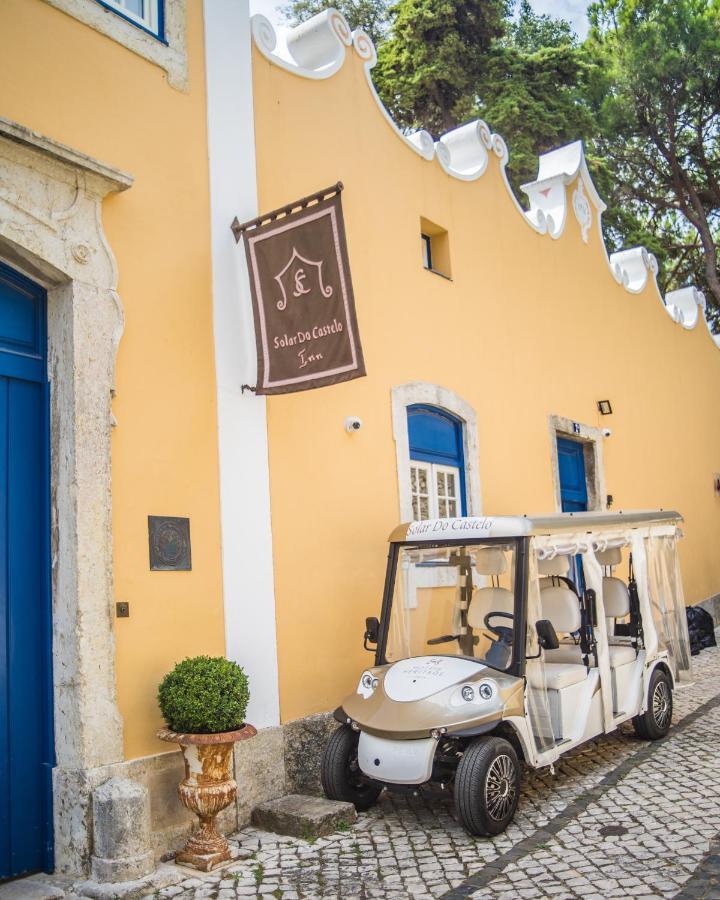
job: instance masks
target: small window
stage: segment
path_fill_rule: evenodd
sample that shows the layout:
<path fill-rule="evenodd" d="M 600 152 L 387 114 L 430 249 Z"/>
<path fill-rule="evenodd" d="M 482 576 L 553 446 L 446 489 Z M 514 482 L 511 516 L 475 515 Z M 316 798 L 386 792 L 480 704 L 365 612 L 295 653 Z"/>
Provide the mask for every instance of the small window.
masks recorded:
<path fill-rule="evenodd" d="M 161 37 L 162 0 L 97 0 L 104 6 L 120 14 L 125 18 L 137 25 L 151 32 L 156 36 Z"/>
<path fill-rule="evenodd" d="M 462 422 L 443 410 L 420 403 L 407 408 L 410 461 L 410 482 L 413 516 L 416 521 L 436 518 L 452 518 L 466 514 L 465 481 Z"/>
<path fill-rule="evenodd" d="M 421 217 L 420 222 L 422 261 L 425 269 L 446 278 L 451 278 L 449 243 L 449 236 L 446 230 L 426 219 Z"/>

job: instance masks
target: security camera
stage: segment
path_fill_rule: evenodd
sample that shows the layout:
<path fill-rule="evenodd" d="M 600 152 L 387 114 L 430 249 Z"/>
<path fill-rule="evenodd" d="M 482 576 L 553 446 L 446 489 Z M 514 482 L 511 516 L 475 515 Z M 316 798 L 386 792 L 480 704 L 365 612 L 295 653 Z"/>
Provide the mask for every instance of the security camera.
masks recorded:
<path fill-rule="evenodd" d="M 603 428 L 602 433 L 605 438 L 609 438 L 612 434 L 612 430 L 609 428 Z"/>
<path fill-rule="evenodd" d="M 347 416 L 344 423 L 345 430 L 349 433 L 353 433 L 360 430 L 362 426 L 362 421 L 359 417 L 355 416 Z"/>

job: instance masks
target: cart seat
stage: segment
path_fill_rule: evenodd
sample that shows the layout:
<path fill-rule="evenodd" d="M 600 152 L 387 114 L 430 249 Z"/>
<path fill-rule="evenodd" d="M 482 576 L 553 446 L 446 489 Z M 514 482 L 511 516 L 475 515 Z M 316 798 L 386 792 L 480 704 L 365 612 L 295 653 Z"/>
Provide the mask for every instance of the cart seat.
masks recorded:
<path fill-rule="evenodd" d="M 567 636 L 581 628 L 581 617 L 578 599 L 574 592 L 564 583 L 556 583 L 541 589 L 542 616 L 550 621 L 558 634 Z M 544 651 L 545 688 L 549 690 L 559 690 L 583 681 L 587 676 L 587 670 L 583 663 L 579 646 L 569 643 L 554 650 Z"/>
<path fill-rule="evenodd" d="M 514 593 L 508 589 L 501 587 L 488 587 L 477 588 L 474 593 L 468 609 L 467 620 L 469 626 L 474 629 L 485 629 L 484 617 L 492 612 L 497 612 L 513 614 L 514 610 Z M 512 620 L 498 618 L 491 624 L 512 627 Z"/>
<path fill-rule="evenodd" d="M 561 643 L 559 647 L 555 649 L 545 651 L 545 663 L 558 663 L 583 664 L 582 652 L 579 644 L 567 642 L 569 643 Z"/>
<path fill-rule="evenodd" d="M 528 678 L 531 686 L 538 688 L 544 687 L 548 690 L 559 690 L 584 681 L 587 677 L 587 669 L 583 664 L 560 663 L 545 663 L 544 667 L 544 686 L 540 679 L 539 673 L 534 669 L 528 672 Z"/>
<path fill-rule="evenodd" d="M 630 614 L 630 599 L 628 586 L 619 578 L 612 576 L 605 576 L 603 579 L 603 600 L 606 617 L 613 619 L 624 618 Z"/>
<path fill-rule="evenodd" d="M 514 614 L 514 595 L 512 591 L 506 588 L 497 586 L 478 587 L 473 593 L 467 613 L 467 622 L 471 629 L 485 629 L 484 617 L 491 612 Z M 508 569 L 507 559 L 504 552 L 501 548 L 485 548 L 477 552 L 475 562 L 475 572 L 480 575 L 497 577 L 504 574 Z M 497 618 L 493 624 L 512 627 L 512 620 Z"/>
<path fill-rule="evenodd" d="M 635 649 L 631 645 L 609 645 L 610 668 L 616 668 L 635 661 L 637 657 Z"/>
<path fill-rule="evenodd" d="M 560 644 L 557 649 L 545 651 L 545 664 L 583 664 L 582 652 L 579 644 Z M 635 649 L 631 645 L 626 644 L 622 645 L 609 645 L 610 668 L 616 668 L 636 659 Z"/>

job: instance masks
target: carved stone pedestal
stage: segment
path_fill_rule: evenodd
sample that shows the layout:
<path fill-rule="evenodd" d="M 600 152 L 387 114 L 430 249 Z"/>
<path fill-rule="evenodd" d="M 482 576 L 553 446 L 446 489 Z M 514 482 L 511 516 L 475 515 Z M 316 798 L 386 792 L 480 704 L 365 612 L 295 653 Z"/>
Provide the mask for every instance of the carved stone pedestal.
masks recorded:
<path fill-rule="evenodd" d="M 178 795 L 183 805 L 198 816 L 201 825 L 188 840 L 184 849 L 176 855 L 176 862 L 207 872 L 231 858 L 229 846 L 225 837 L 216 830 L 215 817 L 236 799 L 237 785 L 233 778 L 232 765 L 233 747 L 236 742 L 253 737 L 257 732 L 253 725 L 245 725 L 241 730 L 215 734 L 183 734 L 165 730 L 158 731 L 158 738 L 179 744 L 183 753 L 185 765 L 185 779 L 178 785 Z"/>

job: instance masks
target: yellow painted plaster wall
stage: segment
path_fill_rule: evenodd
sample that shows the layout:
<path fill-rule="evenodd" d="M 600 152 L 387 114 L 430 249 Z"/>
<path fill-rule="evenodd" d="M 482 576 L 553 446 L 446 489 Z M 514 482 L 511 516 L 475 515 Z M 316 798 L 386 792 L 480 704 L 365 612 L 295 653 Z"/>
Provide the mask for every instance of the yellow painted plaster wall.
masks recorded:
<path fill-rule="evenodd" d="M 254 52 L 256 131 L 260 205 L 265 211 L 342 179 L 349 253 L 368 377 L 329 388 L 269 398 L 269 439 L 282 717 L 286 720 L 334 707 L 353 686 L 370 657 L 360 647 L 365 615 L 379 614 L 388 533 L 399 520 L 396 459 L 391 420 L 391 387 L 416 380 L 437 383 L 459 394 L 477 410 L 480 442 L 480 473 L 484 513 L 517 514 L 555 510 L 548 417 L 553 414 L 614 430 L 604 447 L 607 488 L 618 508 L 677 508 L 687 517 L 682 555 L 687 600 L 692 603 L 720 591 L 720 500 L 713 495 L 712 473 L 720 468 L 720 418 L 716 414 L 720 383 L 720 356 L 703 323 L 689 333 L 671 321 L 652 286 L 632 296 L 612 280 L 594 222 L 586 245 L 570 207 L 564 235 L 557 241 L 534 233 L 512 204 L 492 153 L 487 172 L 476 182 L 460 182 L 409 150 L 384 120 L 368 90 L 361 61 L 351 54 L 338 74 L 328 80 L 308 81 L 273 65 Z M 421 268 L 420 217 L 448 230 L 453 281 L 445 280 Z M 348 414 L 362 417 L 362 431 L 348 436 L 342 424 Z M 596 401 L 610 398 L 615 414 L 600 421 Z"/>
<path fill-rule="evenodd" d="M 113 527 L 116 599 L 130 602 L 131 616 L 115 622 L 117 687 L 128 759 L 168 749 L 153 737 L 161 722 L 155 699 L 158 680 L 178 660 L 190 654 L 224 654 L 214 364 L 213 355 L 206 116 L 201 3 L 190 0 L 187 25 L 189 88 L 187 94 L 169 87 L 164 71 L 109 38 L 39 0 L 4 0 L 0 5 L 0 45 L 4 65 L 0 85 L 0 114 L 134 175 L 136 184 L 127 192 L 109 197 L 103 205 L 104 227 L 119 268 L 119 291 L 127 323 L 118 353 L 113 411 L 118 423 L 112 438 Z M 193 572 L 149 572 L 147 514 L 190 516 Z"/>

